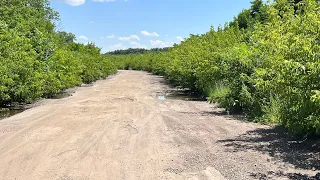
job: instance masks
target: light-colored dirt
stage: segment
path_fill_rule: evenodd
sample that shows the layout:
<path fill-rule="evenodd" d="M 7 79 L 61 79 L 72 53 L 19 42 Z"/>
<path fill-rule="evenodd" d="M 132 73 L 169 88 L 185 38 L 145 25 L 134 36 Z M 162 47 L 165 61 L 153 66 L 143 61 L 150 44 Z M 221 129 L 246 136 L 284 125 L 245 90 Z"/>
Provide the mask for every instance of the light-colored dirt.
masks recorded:
<path fill-rule="evenodd" d="M 40 105 L 10 118 L 0 121 L 0 179 L 58 179 L 65 180 L 74 179 L 78 180 L 91 179 L 111 180 L 130 179 L 144 179 L 148 180 L 165 179 L 233 179 L 281 178 L 287 179 L 289 173 L 316 174 L 316 171 L 295 167 L 295 165 L 276 156 L 251 146 L 263 146 L 266 141 L 256 142 L 251 142 L 239 139 L 247 133 L 258 129 L 267 131 L 270 127 L 240 121 L 221 114 L 218 108 L 205 102 L 176 100 L 172 99 L 162 100 L 157 97 L 170 87 L 163 83 L 163 79 L 144 72 L 132 71 L 121 71 L 116 75 L 106 80 L 100 80 L 91 87 L 79 87 L 71 97 L 57 100 L 47 100 Z M 262 136 L 254 133 L 251 137 Z"/>

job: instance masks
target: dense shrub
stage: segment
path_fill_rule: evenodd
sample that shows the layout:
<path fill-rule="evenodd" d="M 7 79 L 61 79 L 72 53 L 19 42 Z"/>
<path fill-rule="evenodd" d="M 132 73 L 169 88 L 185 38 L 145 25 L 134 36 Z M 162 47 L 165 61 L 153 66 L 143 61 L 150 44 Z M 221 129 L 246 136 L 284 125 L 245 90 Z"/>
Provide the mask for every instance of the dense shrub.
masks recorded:
<path fill-rule="evenodd" d="M 192 35 L 179 45 L 176 45 L 167 52 L 161 53 L 152 53 L 133 55 L 111 56 L 114 62 L 121 68 L 129 67 L 140 70 L 145 70 L 162 75 L 181 86 L 201 93 L 207 96 L 210 102 L 217 102 L 223 107 L 231 111 L 243 111 L 248 118 L 256 121 L 277 123 L 285 126 L 296 133 L 320 134 L 320 28 L 320 7 L 318 2 L 314 0 L 304 0 L 300 1 L 282 0 L 276 1 L 270 4 L 263 4 L 261 0 L 252 1 L 252 8 L 242 11 L 234 20 L 223 27 L 213 28 L 204 35 Z"/>
<path fill-rule="evenodd" d="M 100 49 L 91 44 L 86 45 L 74 43 L 75 37 L 72 33 L 58 32 L 54 31 L 55 26 L 54 22 L 58 20 L 58 14 L 50 8 L 48 0 L 12 0 L 8 1 L 0 0 L 0 106 L 5 106 L 14 103 L 31 102 L 39 97 L 50 96 L 60 92 L 64 89 L 85 83 L 89 83 L 98 79 L 103 78 L 116 71 L 116 69 L 111 60 L 105 57 L 100 54 Z"/>

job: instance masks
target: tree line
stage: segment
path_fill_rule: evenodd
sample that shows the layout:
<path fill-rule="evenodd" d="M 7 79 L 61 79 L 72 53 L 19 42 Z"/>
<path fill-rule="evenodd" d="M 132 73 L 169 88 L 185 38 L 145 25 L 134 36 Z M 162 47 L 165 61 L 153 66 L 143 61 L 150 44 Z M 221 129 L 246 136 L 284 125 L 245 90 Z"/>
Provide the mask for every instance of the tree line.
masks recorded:
<path fill-rule="evenodd" d="M 89 83 L 101 78 L 103 78 L 116 71 L 116 68 L 112 61 L 100 54 L 100 49 L 91 43 L 86 45 L 75 43 L 75 34 L 59 31 L 55 31 L 56 27 L 55 22 L 59 21 L 59 14 L 50 7 L 49 0 L 0 0 L 0 107 L 11 105 L 15 103 L 26 103 L 31 102 L 41 97 L 49 97 L 62 91 L 67 88 L 79 85 L 83 83 Z"/>
<path fill-rule="evenodd" d="M 318 1 L 312 0 L 279 0 L 265 3 L 261 0 L 255 0 L 249 9 L 245 9 L 236 16 L 234 20 L 216 28 L 212 27 L 207 33 L 199 35 L 192 35 L 180 44 L 170 48 L 168 52 L 137 54 L 131 54 L 123 56 L 110 56 L 120 69 L 128 67 L 139 70 L 146 70 L 164 76 L 171 81 L 184 88 L 188 88 L 207 97 L 209 102 L 216 102 L 231 112 L 243 112 L 247 118 L 253 121 L 267 123 L 275 123 L 283 125 L 297 134 L 310 135 L 320 135 L 320 9 Z"/>
<path fill-rule="evenodd" d="M 163 52 L 167 52 L 170 48 L 171 47 L 167 47 L 163 48 L 154 48 L 150 49 L 138 48 L 131 48 L 123 50 L 117 50 L 105 53 L 105 55 L 120 55 L 137 54 L 152 53 Z"/>

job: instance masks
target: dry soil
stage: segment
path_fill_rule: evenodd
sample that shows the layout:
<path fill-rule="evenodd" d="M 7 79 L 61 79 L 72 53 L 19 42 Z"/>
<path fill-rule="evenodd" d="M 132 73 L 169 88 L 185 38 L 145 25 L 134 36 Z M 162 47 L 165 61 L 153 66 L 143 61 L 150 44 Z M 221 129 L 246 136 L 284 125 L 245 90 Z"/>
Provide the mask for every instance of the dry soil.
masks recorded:
<path fill-rule="evenodd" d="M 32 180 L 36 179 L 81 180 L 109 179 L 114 180 L 126 179 L 130 180 L 195 179 L 211 179 L 215 180 L 224 179 L 238 180 L 253 179 L 286 179 L 315 177 L 319 169 L 315 162 L 310 162 L 302 158 L 290 150 L 289 141 L 278 136 L 278 132 L 272 127 L 246 122 L 224 114 L 222 110 L 213 105 L 205 102 L 176 99 L 164 99 L 169 92 L 174 90 L 167 85 L 163 78 L 139 71 L 119 71 L 116 75 L 104 80 L 99 80 L 90 87 L 80 87 L 69 97 L 61 99 L 45 100 L 38 106 L 6 119 L 0 121 L 0 179 L 23 179 Z M 314 152 L 312 158 L 318 158 Z"/>

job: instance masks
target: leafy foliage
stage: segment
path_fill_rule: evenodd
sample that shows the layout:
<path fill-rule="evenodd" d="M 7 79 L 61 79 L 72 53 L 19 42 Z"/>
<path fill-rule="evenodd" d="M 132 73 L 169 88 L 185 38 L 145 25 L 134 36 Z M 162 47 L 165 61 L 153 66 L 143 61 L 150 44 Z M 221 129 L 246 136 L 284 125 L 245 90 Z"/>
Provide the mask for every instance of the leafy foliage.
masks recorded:
<path fill-rule="evenodd" d="M 48 0 L 0 0 L 0 107 L 14 103 L 31 102 L 40 97 L 47 96 L 51 96 L 67 88 L 82 84 L 83 82 L 88 83 L 107 76 L 115 71 L 115 67 L 111 61 L 100 54 L 100 49 L 91 44 L 85 45 L 74 43 L 75 37 L 73 34 L 65 32 L 54 32 L 55 26 L 54 22 L 58 20 L 58 13 L 51 9 Z"/>
<path fill-rule="evenodd" d="M 252 1 L 252 7 L 247 10 L 243 10 L 234 20 L 223 27 L 213 28 L 204 35 L 192 35 L 179 45 L 176 45 L 167 52 L 161 53 L 150 53 L 135 55 L 110 56 L 119 68 L 129 68 L 150 71 L 164 76 L 178 85 L 201 93 L 207 96 L 210 102 L 218 102 L 223 107 L 231 111 L 242 111 L 251 119 L 256 121 L 276 123 L 284 125 L 291 130 L 300 134 L 320 134 L 320 28 L 320 6 L 318 1 L 312 0 L 279 0 L 265 5 L 261 0 Z"/>

